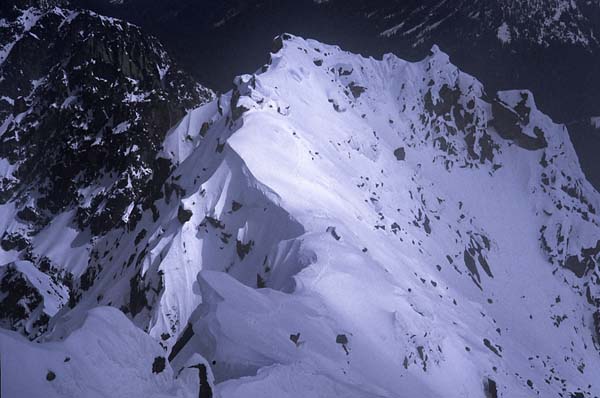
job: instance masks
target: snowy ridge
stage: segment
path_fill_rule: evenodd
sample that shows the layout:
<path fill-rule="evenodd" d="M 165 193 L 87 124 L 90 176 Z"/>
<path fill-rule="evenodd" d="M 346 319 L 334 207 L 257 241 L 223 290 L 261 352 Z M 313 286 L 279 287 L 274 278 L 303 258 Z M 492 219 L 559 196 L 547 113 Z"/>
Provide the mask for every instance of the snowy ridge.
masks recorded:
<path fill-rule="evenodd" d="M 502 396 L 599 396 L 594 370 L 598 367 L 598 274 L 600 197 L 584 179 L 566 131 L 536 109 L 532 94 L 526 91 L 501 92 L 491 97 L 476 79 L 459 71 L 437 47 L 422 62 L 410 63 L 388 54 L 382 60 L 368 59 L 310 40 L 284 35 L 275 40 L 270 63 L 255 74 L 236 77 L 233 90 L 188 113 L 167 135 L 158 156 L 175 165 L 159 191 L 134 224 L 97 236 L 84 279 L 87 287 L 73 305 L 63 307 L 51 320 L 41 348 L 70 335 L 90 313 L 105 319 L 121 318 L 99 305 L 118 307 L 162 346 L 133 364 L 116 358 L 113 366 L 133 368 L 144 386 L 154 383 L 156 393 L 209 394 L 220 397 L 269 396 L 429 397 Z M 167 362 L 158 382 L 151 378 L 158 350 Z M 21 387 L 54 391 L 56 382 Z M 55 370 L 57 380 L 74 377 Z M 94 372 L 82 379 L 95 383 Z M 8 332 L 0 340 L 17 338 Z"/>
<path fill-rule="evenodd" d="M 173 370 L 167 365 L 158 373 L 160 359 L 152 372 L 152 365 L 157 358 L 162 358 L 162 350 L 157 342 L 130 323 L 124 315 L 114 308 L 94 308 L 78 325 L 74 325 L 63 341 L 45 344 L 32 344 L 22 337 L 0 329 L 0 345 L 3 361 L 3 393 L 9 397 L 34 396 L 57 397 L 74 397 L 78 396 L 95 397 L 111 396 L 116 397 L 192 397 L 192 391 L 185 391 L 181 384 L 176 384 L 173 380 Z M 194 381 L 194 375 L 186 372 L 179 378 L 188 378 L 190 382 Z M 141 361 L 151 364 L 146 368 L 138 367 Z M 5 366 L 16 363 L 21 366 Z"/>
<path fill-rule="evenodd" d="M 592 333 L 570 335 L 577 323 L 592 324 L 592 309 L 555 275 L 544 257 L 538 226 L 555 224 L 556 217 L 564 217 L 588 234 L 570 236 L 576 251 L 598 236 L 597 220 L 555 208 L 551 216 L 535 211 L 535 204 L 570 200 L 552 184 L 549 191 L 529 199 L 530 191 L 540 192 L 540 160 L 547 155 L 578 186 L 598 202 L 597 195 L 583 179 L 564 130 L 536 111 L 529 93 L 500 93 L 498 100 L 518 110 L 522 95 L 527 99 L 521 134 L 536 138 L 535 128 L 544 131 L 542 148 L 523 148 L 504 140 L 488 126 L 487 134 L 476 128 L 492 121 L 492 107 L 481 99 L 481 85 L 449 64 L 447 57 L 437 51 L 420 64 L 409 64 L 391 56 L 380 62 L 352 57 L 336 48 L 291 38 L 263 75 L 244 77 L 241 92 L 250 89 L 239 101 L 246 110 L 243 126 L 228 141 L 255 177 L 274 190 L 308 232 L 298 240 L 315 261 L 297 276 L 294 295 L 255 292 L 238 285 L 224 274 L 201 273 L 201 292 L 214 291 L 199 308 L 188 349 L 216 362 L 214 370 L 224 396 L 265 395 L 295 396 L 310 384 L 316 367 L 326 377 L 317 389 L 325 396 L 338 389 L 359 396 L 393 396 L 396 391 L 410 391 L 421 396 L 437 396 L 460 386 L 455 396 L 480 394 L 487 377 L 494 380 L 502 396 L 527 396 L 532 389 L 547 397 L 554 391 L 574 391 L 588 386 L 585 370 L 596 357 Z M 473 114 L 485 120 L 447 134 L 449 145 L 439 145 L 435 134 L 443 123 L 456 126 L 458 114 L 465 118 L 471 100 L 475 102 Z M 444 111 L 443 86 L 459 89 L 464 109 Z M 551 353 L 557 340 L 577 345 L 567 360 Z M 556 311 L 556 297 L 544 299 L 546 291 L 560 292 L 562 308 Z M 276 383 L 284 375 L 292 378 L 298 390 Z M 441 114 L 426 111 L 428 91 Z M 257 379 L 234 381 L 230 378 L 251 374 L 262 368 Z M 399 162 L 394 152 L 403 144 L 406 160 Z M 527 309 L 519 316 L 506 310 L 515 306 Z M 478 144 L 469 152 L 470 130 Z M 349 87 L 364 87 L 364 93 L 355 96 Z M 551 380 L 558 373 L 571 384 Z M 577 281 L 568 271 L 561 271 L 562 277 Z M 403 84 L 410 95 L 398 96 Z M 312 108 L 311 119 L 302 116 Z M 467 187 L 478 186 L 478 195 Z"/>

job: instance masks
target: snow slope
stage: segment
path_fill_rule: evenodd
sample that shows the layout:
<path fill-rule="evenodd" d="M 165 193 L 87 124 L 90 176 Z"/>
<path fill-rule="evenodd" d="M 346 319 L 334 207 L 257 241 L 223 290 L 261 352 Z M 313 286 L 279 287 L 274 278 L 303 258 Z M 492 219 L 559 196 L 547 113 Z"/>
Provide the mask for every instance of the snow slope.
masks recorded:
<path fill-rule="evenodd" d="M 26 352 L 59 346 L 61 357 L 74 333 L 98 342 L 114 360 L 103 368 L 133 370 L 131 385 L 142 385 L 149 390 L 115 390 L 112 396 L 144 396 L 148 393 L 230 397 L 266 396 L 271 397 L 465 397 L 600 396 L 597 378 L 600 321 L 597 266 L 600 249 L 599 196 L 583 176 L 565 128 L 538 111 L 530 91 L 511 91 L 489 95 L 475 78 L 459 71 L 436 46 L 428 58 L 413 64 L 388 54 L 381 60 L 360 57 L 335 47 L 285 34 L 275 40 L 270 62 L 254 74 L 236 77 L 233 90 L 190 112 L 167 134 L 160 156 L 175 165 L 157 197 L 129 230 L 116 229 L 92 240 L 97 256 L 90 256 L 91 281 L 75 302 L 53 316 L 39 346 L 3 332 L 2 345 L 18 340 Z M 59 380 L 76 378 L 83 387 L 105 389 L 111 384 L 93 372 L 72 377 L 69 369 L 41 361 L 33 374 L 37 391 L 53 391 Z M 161 345 L 161 349 L 146 336 L 111 344 L 112 335 L 101 324 L 87 332 L 83 319 L 119 324 L 110 328 L 135 333 L 126 319 L 101 305 L 118 307 Z M 168 359 L 167 374 L 150 377 L 152 357 L 160 352 Z M 120 356 L 123 348 L 145 353 L 132 362 Z M 38 381 L 51 365 L 56 367 L 56 381 Z M 25 383 L 17 379 L 12 391 Z"/>
<path fill-rule="evenodd" d="M 192 391 L 186 391 L 173 381 L 173 371 L 167 364 L 163 370 L 153 372 L 152 365 L 156 358 L 164 358 L 164 354 L 158 343 L 130 323 L 124 315 L 115 309 L 104 307 L 92 310 L 78 325 L 70 325 L 69 335 L 62 341 L 43 344 L 33 344 L 14 332 L 0 330 L 0 345 L 3 363 L 3 396 L 10 397 L 125 397 L 129 396 L 166 397 L 176 397 L 191 396 Z M 143 368 L 139 366 L 140 362 L 146 364 Z"/>

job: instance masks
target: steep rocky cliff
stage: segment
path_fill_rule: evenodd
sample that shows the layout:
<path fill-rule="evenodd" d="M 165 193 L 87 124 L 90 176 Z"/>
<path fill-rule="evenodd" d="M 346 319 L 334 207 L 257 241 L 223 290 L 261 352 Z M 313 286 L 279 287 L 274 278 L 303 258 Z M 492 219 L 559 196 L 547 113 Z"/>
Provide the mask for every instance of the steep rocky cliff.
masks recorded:
<path fill-rule="evenodd" d="M 76 289 L 86 289 L 86 283 L 76 281 L 87 268 L 87 257 L 93 255 L 88 249 L 81 249 L 82 256 L 70 260 L 69 247 L 61 248 L 49 245 L 40 250 L 35 242 L 40 232 L 58 223 L 56 234 L 65 234 L 64 228 L 89 232 L 72 247 L 82 247 L 113 229 L 133 229 L 143 210 L 149 207 L 173 165 L 156 158 L 166 133 L 188 110 L 210 99 L 213 93 L 196 83 L 174 65 L 158 41 L 131 24 L 89 12 L 65 7 L 65 1 L 4 1 L 0 22 L 0 202 L 2 209 L 1 233 L 2 263 L 25 259 L 62 286 L 60 292 L 71 291 L 63 300 L 76 300 Z M 28 329 L 27 323 L 38 320 L 29 332 L 35 334 L 48 320 L 38 311 L 34 311 L 38 301 L 32 299 L 13 307 L 16 312 L 5 318 L 14 329 Z M 16 266 L 9 275 L 21 272 Z"/>

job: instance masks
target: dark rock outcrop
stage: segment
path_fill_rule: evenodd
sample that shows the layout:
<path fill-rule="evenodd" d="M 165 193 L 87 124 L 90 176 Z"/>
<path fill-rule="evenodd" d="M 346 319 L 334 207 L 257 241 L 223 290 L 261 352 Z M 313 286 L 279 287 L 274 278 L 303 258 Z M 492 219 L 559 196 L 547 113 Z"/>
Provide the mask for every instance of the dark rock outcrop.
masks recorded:
<path fill-rule="evenodd" d="M 596 340 L 600 345 L 600 310 L 597 310 L 593 315 L 593 327 Z"/>
<path fill-rule="evenodd" d="M 394 151 L 394 155 L 398 161 L 402 161 L 405 160 L 406 155 L 405 150 L 403 147 L 400 147 L 395 150 Z"/>
<path fill-rule="evenodd" d="M 152 372 L 156 374 L 158 374 L 162 372 L 165 368 L 166 363 L 165 358 L 161 356 L 157 356 L 154 360 L 152 366 Z"/>
<path fill-rule="evenodd" d="M 44 296 L 51 293 L 55 294 L 57 302 L 65 302 L 67 298 L 65 293 L 59 285 L 56 277 L 48 277 L 48 285 L 43 287 L 35 282 L 45 278 L 41 272 L 35 269 L 30 263 L 22 262 L 18 264 L 13 262 L 0 267 L 0 327 L 20 332 L 33 338 L 46 331 L 50 317 L 54 314 L 45 307 Z M 53 273 L 52 269 L 46 272 Z"/>
<path fill-rule="evenodd" d="M 486 378 L 484 382 L 484 389 L 485 397 L 488 398 L 498 398 L 497 384 L 494 380 L 490 378 Z"/>
<path fill-rule="evenodd" d="M 198 364 L 196 365 L 189 366 L 189 368 L 194 368 L 198 369 L 199 381 L 199 398 L 212 398 L 213 396 L 212 388 L 208 380 L 207 370 L 205 364 Z"/>
<path fill-rule="evenodd" d="M 511 140 L 522 148 L 529 150 L 538 150 L 547 147 L 547 143 L 544 137 L 544 132 L 538 127 L 534 128 L 535 137 L 525 134 L 523 130 L 529 123 L 529 115 L 530 109 L 526 106 L 527 94 L 524 92 L 522 101 L 514 108 L 510 107 L 505 103 L 496 97 L 492 102 L 492 112 L 494 118 L 492 124 L 500 136 L 505 139 Z"/>
<path fill-rule="evenodd" d="M 180 206 L 178 210 L 177 217 L 180 223 L 183 224 L 190 220 L 193 214 L 191 210 L 186 209 L 182 206 Z"/>

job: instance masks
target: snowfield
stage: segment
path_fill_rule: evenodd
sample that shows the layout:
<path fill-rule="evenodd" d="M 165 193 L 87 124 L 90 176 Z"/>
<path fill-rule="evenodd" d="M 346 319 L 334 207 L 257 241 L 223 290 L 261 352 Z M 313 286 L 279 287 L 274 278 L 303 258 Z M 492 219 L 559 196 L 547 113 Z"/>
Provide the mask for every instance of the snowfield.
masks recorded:
<path fill-rule="evenodd" d="M 20 273 L 34 292 L 53 287 L 38 300 L 50 318 L 48 330 L 30 342 L 15 332 L 1 331 L 3 389 L 6 396 L 217 397 L 600 397 L 597 371 L 600 367 L 600 280 L 597 269 L 600 250 L 600 196 L 584 178 L 566 129 L 537 110 L 532 92 L 524 91 L 489 93 L 475 78 L 458 70 L 436 46 L 422 62 L 410 63 L 388 54 L 381 61 L 349 53 L 333 46 L 285 34 L 275 39 L 270 62 L 254 74 L 235 77 L 233 90 L 188 113 L 168 134 L 160 156 L 175 165 L 159 199 L 129 228 L 90 238 L 89 231 L 66 230 L 60 243 L 55 230 L 38 233 L 53 240 L 51 246 L 38 239 L 35 246 L 55 255 L 71 269 L 95 269 L 91 284 L 72 305 L 65 305 L 63 286 L 36 276 L 29 263 L 7 262 L 0 271 Z M 98 255 L 82 260 L 89 244 Z M 15 210 L 9 203 L 0 208 L 4 215 Z M 67 213 L 59 224 L 68 225 Z"/>

